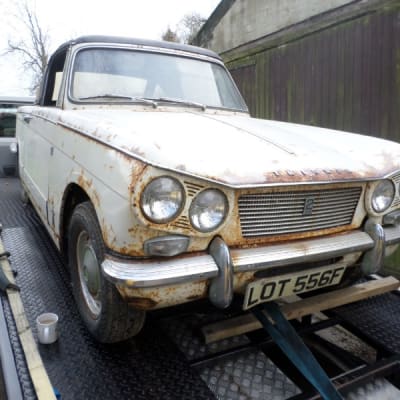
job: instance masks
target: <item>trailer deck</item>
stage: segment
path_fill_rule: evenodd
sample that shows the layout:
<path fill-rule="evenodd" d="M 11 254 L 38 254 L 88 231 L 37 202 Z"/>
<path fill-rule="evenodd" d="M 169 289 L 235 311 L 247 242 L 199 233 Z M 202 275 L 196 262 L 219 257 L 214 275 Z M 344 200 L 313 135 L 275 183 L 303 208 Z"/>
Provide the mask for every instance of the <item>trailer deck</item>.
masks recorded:
<path fill-rule="evenodd" d="M 113 398 L 158 399 L 307 399 L 319 397 L 307 380 L 295 369 L 268 334 L 260 330 L 227 338 L 214 343 L 205 344 L 201 334 L 201 327 L 241 314 L 239 307 L 224 312 L 213 309 L 206 301 L 149 313 L 144 330 L 134 339 L 114 345 L 105 345 L 95 342 L 87 332 L 80 319 L 72 295 L 67 268 L 33 209 L 21 203 L 19 179 L 13 178 L 0 179 L 0 222 L 3 226 L 1 239 L 6 250 L 11 254 L 9 260 L 15 272 L 26 315 L 35 338 L 35 317 L 44 312 L 54 312 L 59 315 L 60 338 L 55 344 L 37 346 L 52 385 L 62 399 Z M 297 331 L 344 396 L 350 399 L 363 398 L 400 399 L 400 300 L 398 290 L 390 293 L 329 310 L 322 319 L 307 317 L 293 323 Z M 1 331 L 0 350 L 3 380 L 0 379 L 0 396 L 6 394 L 10 400 L 40 398 L 32 382 L 7 296 L 1 294 L 0 327 Z M 343 333 L 329 341 L 319 333 L 339 326 L 352 334 L 363 349 L 370 349 L 368 355 L 347 349 Z"/>

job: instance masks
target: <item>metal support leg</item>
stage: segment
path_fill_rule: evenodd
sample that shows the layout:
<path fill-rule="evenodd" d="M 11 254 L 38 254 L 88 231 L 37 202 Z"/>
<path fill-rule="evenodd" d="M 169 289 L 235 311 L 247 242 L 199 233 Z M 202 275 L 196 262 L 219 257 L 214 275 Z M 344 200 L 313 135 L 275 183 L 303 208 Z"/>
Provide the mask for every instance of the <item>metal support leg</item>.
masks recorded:
<path fill-rule="evenodd" d="M 343 400 L 343 398 L 332 383 L 322 368 L 309 349 L 298 335 L 294 329 L 281 312 L 278 305 L 274 301 L 255 308 L 253 312 L 265 329 L 280 348 L 304 376 L 309 381 L 325 400 Z M 274 321 L 275 325 L 270 322 L 266 314 Z"/>

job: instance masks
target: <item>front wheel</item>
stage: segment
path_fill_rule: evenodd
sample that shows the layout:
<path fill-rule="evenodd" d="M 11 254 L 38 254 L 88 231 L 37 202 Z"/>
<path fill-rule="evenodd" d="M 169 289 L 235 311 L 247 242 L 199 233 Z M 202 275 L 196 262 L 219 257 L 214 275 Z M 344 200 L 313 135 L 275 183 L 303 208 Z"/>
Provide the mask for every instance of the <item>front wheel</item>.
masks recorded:
<path fill-rule="evenodd" d="M 103 277 L 101 270 L 101 263 L 104 259 L 105 249 L 100 228 L 94 208 L 90 202 L 80 203 L 74 210 L 70 222 L 68 232 L 68 256 L 73 292 L 80 314 L 88 329 L 97 340 L 104 343 L 111 343 L 125 340 L 137 334 L 143 326 L 145 318 L 145 312 L 132 309 L 122 299 L 115 287 Z"/>

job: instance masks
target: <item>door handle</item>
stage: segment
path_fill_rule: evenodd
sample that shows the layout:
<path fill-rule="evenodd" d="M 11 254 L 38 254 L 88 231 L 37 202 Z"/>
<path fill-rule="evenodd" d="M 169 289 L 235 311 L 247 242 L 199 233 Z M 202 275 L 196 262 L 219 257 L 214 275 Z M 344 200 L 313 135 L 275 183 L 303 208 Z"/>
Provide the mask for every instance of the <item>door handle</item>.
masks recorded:
<path fill-rule="evenodd" d="M 29 124 L 32 118 L 32 116 L 24 116 L 23 119 L 25 123 Z"/>

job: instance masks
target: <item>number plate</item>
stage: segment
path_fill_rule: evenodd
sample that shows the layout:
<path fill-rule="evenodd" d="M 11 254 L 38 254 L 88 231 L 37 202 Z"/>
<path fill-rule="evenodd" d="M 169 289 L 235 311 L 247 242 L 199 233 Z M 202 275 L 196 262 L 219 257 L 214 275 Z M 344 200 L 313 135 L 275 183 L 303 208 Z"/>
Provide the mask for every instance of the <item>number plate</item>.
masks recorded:
<path fill-rule="evenodd" d="M 341 280 L 346 267 L 342 266 L 326 267 L 315 269 L 304 270 L 300 272 L 273 277 L 261 279 L 251 283 L 247 286 L 243 305 L 243 309 L 245 310 L 262 303 L 295 294 L 299 294 L 316 289 L 333 285 L 338 284 Z"/>

